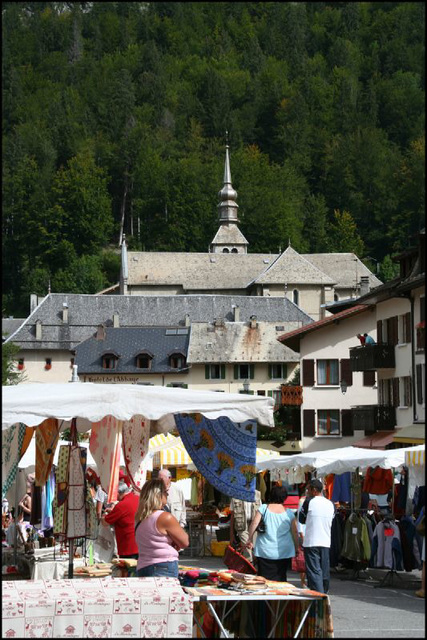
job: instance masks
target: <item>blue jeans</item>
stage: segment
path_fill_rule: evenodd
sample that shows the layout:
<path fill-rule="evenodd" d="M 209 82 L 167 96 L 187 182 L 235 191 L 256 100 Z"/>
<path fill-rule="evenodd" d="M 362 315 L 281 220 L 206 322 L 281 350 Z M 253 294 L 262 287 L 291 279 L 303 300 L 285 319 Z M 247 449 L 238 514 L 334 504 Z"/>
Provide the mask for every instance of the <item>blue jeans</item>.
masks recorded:
<path fill-rule="evenodd" d="M 144 567 L 137 570 L 137 577 L 173 577 L 178 578 L 178 561 L 171 561 L 169 562 L 163 562 L 150 565 Z"/>
<path fill-rule="evenodd" d="M 307 582 L 309 589 L 322 593 L 328 593 L 329 589 L 330 573 L 330 551 L 328 547 L 304 547 L 304 552 L 306 567 Z"/>

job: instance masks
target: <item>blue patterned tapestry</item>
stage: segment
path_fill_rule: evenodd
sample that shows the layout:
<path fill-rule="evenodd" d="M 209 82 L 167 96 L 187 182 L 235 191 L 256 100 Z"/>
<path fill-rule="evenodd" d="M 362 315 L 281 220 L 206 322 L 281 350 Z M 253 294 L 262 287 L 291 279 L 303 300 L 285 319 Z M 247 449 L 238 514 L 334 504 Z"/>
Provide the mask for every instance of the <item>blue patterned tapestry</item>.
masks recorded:
<path fill-rule="evenodd" d="M 200 473 L 216 488 L 226 495 L 246 501 L 253 502 L 255 498 L 255 491 L 257 431 L 257 422 L 252 420 L 234 424 L 227 416 L 212 420 L 198 414 L 175 414 L 175 421 L 182 441 L 187 451 Z"/>

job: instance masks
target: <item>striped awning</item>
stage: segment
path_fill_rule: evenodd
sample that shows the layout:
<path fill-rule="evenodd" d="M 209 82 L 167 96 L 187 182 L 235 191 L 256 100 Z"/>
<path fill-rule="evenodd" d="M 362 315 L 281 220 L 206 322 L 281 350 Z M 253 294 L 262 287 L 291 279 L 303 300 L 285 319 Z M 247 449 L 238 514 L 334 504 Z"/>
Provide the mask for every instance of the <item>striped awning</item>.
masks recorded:
<path fill-rule="evenodd" d="M 405 466 L 421 466 L 425 465 L 425 449 L 418 450 L 410 451 L 405 451 Z"/>
<path fill-rule="evenodd" d="M 176 439 L 180 442 L 175 446 L 171 446 L 160 451 L 159 453 L 160 457 L 161 466 L 187 465 L 192 463 L 192 459 L 188 454 L 180 438 Z"/>
<path fill-rule="evenodd" d="M 182 444 L 181 439 L 172 435 L 168 433 L 164 433 L 156 435 L 150 438 L 149 443 L 149 451 L 154 454 L 166 448 Z"/>

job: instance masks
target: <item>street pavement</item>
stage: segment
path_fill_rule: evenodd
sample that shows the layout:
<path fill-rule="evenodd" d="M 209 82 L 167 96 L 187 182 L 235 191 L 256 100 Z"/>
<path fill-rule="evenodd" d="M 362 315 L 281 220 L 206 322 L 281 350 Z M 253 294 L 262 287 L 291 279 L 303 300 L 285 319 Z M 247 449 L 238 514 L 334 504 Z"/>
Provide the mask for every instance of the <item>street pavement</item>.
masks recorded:
<path fill-rule="evenodd" d="M 387 570 L 371 569 L 361 573 L 358 580 L 352 579 L 352 571 L 339 572 L 331 569 L 330 596 L 335 638 L 425 638 L 425 600 L 415 597 L 415 591 L 421 588 L 421 571 L 414 571 L 410 573 L 401 572 L 388 578 L 383 587 L 376 587 L 387 574 Z M 181 565 L 217 570 L 225 568 L 221 557 L 206 556 L 197 558 L 180 557 Z M 289 571 L 288 581 L 300 586 L 299 574 Z"/>

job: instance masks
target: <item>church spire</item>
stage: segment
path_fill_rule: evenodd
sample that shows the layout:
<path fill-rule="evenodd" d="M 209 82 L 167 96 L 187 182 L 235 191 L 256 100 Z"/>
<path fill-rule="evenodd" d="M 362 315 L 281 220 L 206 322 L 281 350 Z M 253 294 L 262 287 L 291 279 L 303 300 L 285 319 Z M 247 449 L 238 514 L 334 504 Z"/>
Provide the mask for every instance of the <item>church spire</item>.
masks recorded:
<path fill-rule="evenodd" d="M 235 200 L 237 197 L 237 193 L 232 187 L 229 155 L 228 132 L 226 132 L 226 153 L 224 171 L 224 180 L 223 178 L 224 185 L 218 194 L 220 201 L 218 205 L 219 213 L 219 219 L 221 223 L 225 222 L 225 223 L 229 222 L 234 223 L 238 222 L 238 213 L 237 215 L 238 206 Z"/>

